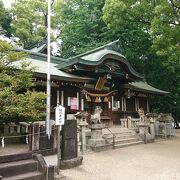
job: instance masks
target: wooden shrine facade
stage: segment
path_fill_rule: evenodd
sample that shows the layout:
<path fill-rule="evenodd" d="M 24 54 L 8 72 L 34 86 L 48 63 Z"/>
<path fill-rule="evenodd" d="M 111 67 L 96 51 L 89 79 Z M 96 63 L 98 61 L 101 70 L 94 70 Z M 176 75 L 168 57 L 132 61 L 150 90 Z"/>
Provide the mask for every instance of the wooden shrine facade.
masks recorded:
<path fill-rule="evenodd" d="M 60 104 L 66 108 L 66 119 L 74 119 L 74 114 L 80 111 L 86 111 L 90 114 L 92 114 L 96 106 L 100 106 L 103 110 L 101 117 L 102 121 L 109 126 L 120 123 L 120 118 L 127 117 L 127 116 L 138 117 L 138 113 L 137 112 L 139 108 L 143 108 L 145 112 L 149 112 L 148 96 L 151 94 L 156 95 L 164 95 L 169 93 L 155 88 L 147 84 L 142 76 L 133 69 L 125 57 L 121 53 L 109 48 L 112 43 L 93 50 L 72 58 L 67 59 L 63 59 L 55 57 L 51 57 L 51 119 L 54 119 L 54 107 Z M 31 62 L 33 66 L 37 67 L 34 75 L 36 83 L 35 91 L 46 91 L 47 56 L 38 52 L 26 51 L 29 55 L 26 61 Z M 19 61 L 14 64 L 18 66 Z"/>

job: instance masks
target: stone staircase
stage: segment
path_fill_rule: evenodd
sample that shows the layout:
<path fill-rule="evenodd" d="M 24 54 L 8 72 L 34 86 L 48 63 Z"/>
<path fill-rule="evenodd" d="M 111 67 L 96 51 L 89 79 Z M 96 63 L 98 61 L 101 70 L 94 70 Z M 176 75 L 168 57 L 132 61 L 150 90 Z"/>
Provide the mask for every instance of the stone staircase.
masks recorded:
<path fill-rule="evenodd" d="M 4 156 L 0 156 L 0 180 L 46 180 L 44 179 L 53 180 L 54 178 L 54 167 L 48 167 L 45 162 L 42 155 L 38 154 L 26 153 L 22 153 L 20 154 L 13 154 Z"/>
<path fill-rule="evenodd" d="M 103 129 L 103 137 L 106 141 L 106 144 L 108 144 L 112 146 L 113 146 L 113 134 L 115 137 L 114 136 L 115 143 L 114 148 L 117 149 L 115 148 L 119 148 L 135 145 L 142 144 L 143 142 L 134 130 L 129 129 L 125 128 L 117 127 L 111 127 L 113 128 L 109 128 L 109 131 L 106 127 L 106 129 Z"/>

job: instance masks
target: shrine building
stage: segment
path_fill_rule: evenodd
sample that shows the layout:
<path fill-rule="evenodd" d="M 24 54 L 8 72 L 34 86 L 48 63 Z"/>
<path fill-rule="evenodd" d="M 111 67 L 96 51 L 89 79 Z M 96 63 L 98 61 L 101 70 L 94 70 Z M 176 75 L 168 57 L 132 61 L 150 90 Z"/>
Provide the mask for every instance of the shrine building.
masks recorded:
<path fill-rule="evenodd" d="M 138 109 L 143 107 L 145 113 L 149 112 L 149 103 L 148 99 L 149 95 L 166 95 L 168 92 L 160 90 L 147 84 L 143 76 L 134 70 L 126 58 L 120 52 L 116 45 L 117 41 L 116 41 L 87 52 L 67 59 L 51 56 L 50 73 L 51 71 L 51 119 L 54 119 L 55 113 L 55 107 L 59 104 L 65 107 L 66 111 L 66 119 L 74 119 L 74 114 L 80 111 L 86 111 L 90 114 L 93 113 L 96 106 L 100 106 L 103 110 L 101 117 L 102 122 L 109 126 L 120 124 L 120 118 L 124 118 L 130 116 L 135 118 L 138 117 Z M 35 91 L 42 91 L 46 92 L 47 62 L 46 47 L 45 45 L 42 46 L 37 46 L 30 50 L 19 50 L 29 53 L 25 61 L 30 62 L 35 69 L 34 75 L 35 87 Z M 16 61 L 13 65 L 20 66 L 20 61 Z"/>

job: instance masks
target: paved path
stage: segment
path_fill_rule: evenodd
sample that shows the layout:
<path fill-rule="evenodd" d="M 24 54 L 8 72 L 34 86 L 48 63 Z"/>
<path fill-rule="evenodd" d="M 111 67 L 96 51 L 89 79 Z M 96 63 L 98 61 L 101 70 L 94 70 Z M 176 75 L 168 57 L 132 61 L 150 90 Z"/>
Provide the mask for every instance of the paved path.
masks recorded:
<path fill-rule="evenodd" d="M 180 180 L 180 131 L 178 130 L 175 138 L 168 139 L 164 140 L 157 140 L 155 143 L 138 145 L 114 150 L 110 150 L 96 153 L 94 152 L 86 154 L 82 157 L 84 158 L 83 163 L 81 166 L 71 169 L 65 170 L 61 170 L 61 174 L 65 176 L 67 180 Z M 56 156 L 50 156 L 46 157 L 46 161 L 50 164 L 56 164 Z"/>

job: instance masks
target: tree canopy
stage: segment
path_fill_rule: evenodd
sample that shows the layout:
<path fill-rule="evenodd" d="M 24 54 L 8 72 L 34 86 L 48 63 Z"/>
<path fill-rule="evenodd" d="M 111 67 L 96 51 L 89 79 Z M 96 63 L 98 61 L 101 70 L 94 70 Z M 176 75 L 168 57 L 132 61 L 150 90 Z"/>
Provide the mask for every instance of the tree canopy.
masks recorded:
<path fill-rule="evenodd" d="M 144 0 L 140 1 L 130 0 L 107 0 L 103 9 L 104 12 L 103 19 L 111 29 L 112 28 L 117 34 L 121 29 L 129 31 L 127 37 L 125 37 L 126 41 L 129 37 L 134 40 L 132 40 L 132 48 L 129 49 L 130 57 L 127 53 L 128 48 L 125 46 L 125 54 L 131 62 L 136 61 L 137 70 L 139 65 L 143 70 L 145 74 L 146 78 L 150 83 L 156 87 L 169 91 L 170 95 L 163 98 L 155 97 L 153 101 L 153 108 L 161 111 L 168 112 L 172 112 L 172 109 L 176 110 L 180 118 L 180 112 L 177 111 L 180 106 L 180 59 L 179 61 L 180 56 L 179 39 L 180 39 L 179 28 L 179 5 L 173 1 L 160 1 L 162 0 L 154 1 L 155 0 L 149 1 Z M 137 59 L 132 59 L 131 57 L 134 51 L 137 50 L 137 53 L 142 52 L 144 48 L 145 50 L 143 55 L 134 57 Z M 138 30 L 140 32 L 136 34 L 136 36 L 131 36 L 133 31 Z M 146 59 L 143 66 L 141 66 L 142 58 Z M 132 27 L 132 31 L 128 29 L 127 27 Z M 146 41 L 141 41 L 145 38 L 146 36 Z M 131 45 L 127 41 L 127 46 Z M 136 44 L 136 40 L 140 44 Z M 144 36 L 140 35 L 144 34 Z"/>
<path fill-rule="evenodd" d="M 26 55 L 19 52 L 14 51 L 11 45 L 4 41 L 0 41 L 0 122 L 8 122 L 28 121 L 32 122 L 33 121 L 40 120 L 44 117 L 45 113 L 45 103 L 44 101 L 46 97 L 45 93 L 31 91 L 34 84 L 32 80 L 32 73 L 33 69 L 29 67 L 29 64 L 23 63 L 21 69 L 18 69 L 12 66 L 13 62 L 20 59 Z"/>
<path fill-rule="evenodd" d="M 25 49 L 34 45 L 39 41 L 47 37 L 47 18 L 48 14 L 47 9 L 47 1 L 45 0 L 17 0 L 12 6 L 12 31 L 14 35 L 20 39 L 20 43 L 22 44 Z M 53 0 L 52 3 L 52 25 L 51 27 L 53 32 L 52 35 L 53 40 L 57 40 L 59 38 L 60 30 L 59 32 L 60 24 L 58 20 L 58 13 L 56 13 L 56 2 L 55 5 Z"/>
<path fill-rule="evenodd" d="M 177 111 L 180 107 L 180 59 L 179 41 L 180 37 L 179 30 L 179 23 L 180 15 L 179 11 L 180 7 L 179 1 L 175 0 L 163 1 L 165 0 L 142 0 L 140 1 L 134 0 L 57 0 L 52 2 L 52 26 L 56 33 L 56 38 L 61 39 L 62 41 L 61 55 L 65 58 L 76 55 L 95 48 L 114 40 L 119 39 L 123 55 L 127 57 L 133 67 L 139 72 L 144 73 L 148 82 L 158 88 L 169 91 L 170 95 L 163 98 L 161 97 L 155 97 L 155 100 L 152 100 L 153 109 L 160 110 L 167 112 L 175 110 L 178 112 L 178 116 L 180 117 L 180 113 Z M 11 31 L 13 35 L 20 38 L 20 41 L 25 48 L 33 45 L 46 36 L 47 18 L 47 0 L 16 0 L 13 6 L 12 13 L 12 27 Z M 3 13 L 2 19 L 6 22 L 7 21 Z M 0 24 L 1 27 L 5 28 Z"/>
<path fill-rule="evenodd" d="M 112 40 L 114 40 L 112 31 L 108 29 L 106 25 L 102 19 L 102 15 L 103 15 L 102 9 L 104 5 L 104 0 L 86 0 L 82 1 L 76 0 L 65 0 L 67 1 L 62 1 L 59 8 L 61 28 L 62 46 L 62 56 L 64 57 L 68 57 L 76 55 L 82 53 L 100 46 L 103 45 Z"/>
<path fill-rule="evenodd" d="M 1 36 L 2 34 L 8 37 L 11 36 L 11 27 L 10 29 L 11 18 L 10 11 L 4 8 L 4 6 L 2 0 L 0 0 L 0 32 Z"/>

